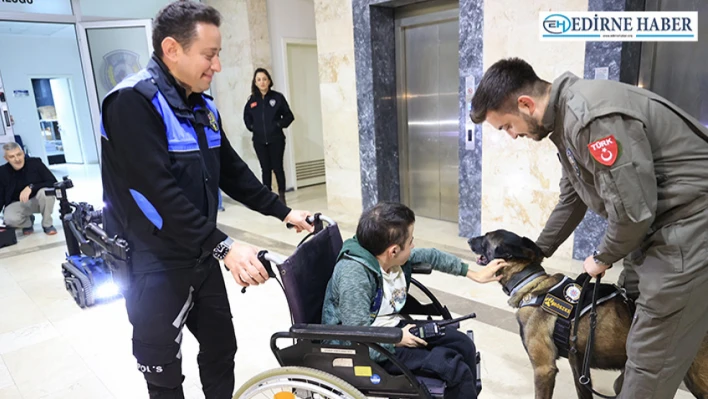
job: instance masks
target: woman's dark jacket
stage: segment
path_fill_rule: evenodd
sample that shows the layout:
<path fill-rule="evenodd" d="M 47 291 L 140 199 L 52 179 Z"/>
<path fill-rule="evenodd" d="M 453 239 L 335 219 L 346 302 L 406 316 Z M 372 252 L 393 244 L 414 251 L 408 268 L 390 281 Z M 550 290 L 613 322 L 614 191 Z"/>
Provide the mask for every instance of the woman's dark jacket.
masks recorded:
<path fill-rule="evenodd" d="M 285 136 L 282 129 L 287 128 L 294 120 L 294 116 L 284 96 L 280 93 L 271 89 L 266 94 L 264 98 L 260 93 L 250 96 L 244 108 L 244 122 L 249 131 L 253 132 L 253 142 L 260 144 L 268 144 L 272 142 L 285 141 Z"/>

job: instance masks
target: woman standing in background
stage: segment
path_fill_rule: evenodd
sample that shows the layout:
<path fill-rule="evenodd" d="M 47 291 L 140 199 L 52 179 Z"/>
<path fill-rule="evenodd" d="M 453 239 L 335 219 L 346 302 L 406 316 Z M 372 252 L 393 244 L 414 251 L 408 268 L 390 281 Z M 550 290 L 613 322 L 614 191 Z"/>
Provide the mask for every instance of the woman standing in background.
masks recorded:
<path fill-rule="evenodd" d="M 275 90 L 271 90 L 273 83 L 268 71 L 263 68 L 257 68 L 252 81 L 252 92 L 244 108 L 244 121 L 246 126 L 253 134 L 254 148 L 260 163 L 262 171 L 262 183 L 272 190 L 272 172 L 275 173 L 280 197 L 283 203 L 286 203 L 285 196 L 286 185 L 283 164 L 285 145 L 285 136 L 282 129 L 287 128 L 294 121 L 294 117 L 284 96 Z"/>

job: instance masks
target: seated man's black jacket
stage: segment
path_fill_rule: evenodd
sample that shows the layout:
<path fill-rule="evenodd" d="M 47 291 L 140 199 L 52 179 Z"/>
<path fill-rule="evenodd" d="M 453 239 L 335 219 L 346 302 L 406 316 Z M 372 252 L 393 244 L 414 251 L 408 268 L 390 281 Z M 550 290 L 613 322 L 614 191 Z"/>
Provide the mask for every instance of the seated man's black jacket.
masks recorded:
<path fill-rule="evenodd" d="M 25 157 L 25 165 L 21 170 L 15 171 L 10 162 L 0 166 L 0 210 L 14 202 L 20 201 L 17 192 L 32 184 L 33 187 L 29 198 L 34 198 L 39 190 L 43 188 L 51 188 L 57 180 L 40 158 L 29 157 Z M 18 187 L 18 184 L 24 187 Z"/>

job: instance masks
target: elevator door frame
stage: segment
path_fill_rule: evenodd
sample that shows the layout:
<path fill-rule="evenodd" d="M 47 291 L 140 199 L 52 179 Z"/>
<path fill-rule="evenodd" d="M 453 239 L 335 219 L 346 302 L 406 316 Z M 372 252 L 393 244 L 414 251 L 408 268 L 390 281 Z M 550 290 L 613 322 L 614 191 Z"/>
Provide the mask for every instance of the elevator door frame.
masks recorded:
<path fill-rule="evenodd" d="M 407 89 L 406 84 L 407 80 L 406 67 L 405 29 L 422 25 L 429 25 L 453 21 L 459 21 L 459 9 L 457 5 L 451 6 L 447 4 L 441 4 L 437 9 L 444 9 L 438 12 L 434 7 L 426 10 L 413 10 L 409 12 L 398 12 L 395 22 L 395 33 L 397 94 L 396 98 L 398 125 L 399 171 L 401 203 L 411 205 L 408 139 L 408 128 L 407 124 L 408 118 L 406 94 Z M 459 171 L 458 173 L 458 193 L 459 191 Z M 440 220 L 444 220 L 441 216 Z"/>

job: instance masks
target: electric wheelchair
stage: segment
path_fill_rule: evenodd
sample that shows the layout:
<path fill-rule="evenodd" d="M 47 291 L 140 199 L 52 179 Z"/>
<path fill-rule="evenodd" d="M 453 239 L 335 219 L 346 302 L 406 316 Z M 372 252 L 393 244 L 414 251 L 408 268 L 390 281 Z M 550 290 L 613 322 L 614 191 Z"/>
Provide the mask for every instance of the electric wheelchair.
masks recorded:
<path fill-rule="evenodd" d="M 250 379 L 236 393 L 233 399 L 269 398 L 276 399 L 343 399 L 364 399 L 368 397 L 395 398 L 443 398 L 446 386 L 443 381 L 429 376 L 415 375 L 377 343 L 398 343 L 402 338 L 401 328 L 320 325 L 325 292 L 343 243 L 339 228 L 334 221 L 318 213 L 311 220 L 315 228 L 298 246 L 294 253 L 286 259 L 265 251 L 259 252 L 259 258 L 272 278 L 276 276 L 270 263 L 277 266 L 277 280 L 283 289 L 290 311 L 293 324 L 289 331 L 274 333 L 271 338 L 271 350 L 282 367 L 266 371 Z M 426 287 L 413 278 L 411 283 L 430 299 L 430 303 L 424 304 L 409 295 L 401 314 L 413 321 L 413 316 L 424 316 L 424 320 L 452 320 L 451 314 Z M 401 375 L 391 375 L 369 357 L 369 347 L 382 353 L 401 370 Z M 418 265 L 413 273 L 430 274 L 433 268 L 429 265 Z M 477 392 L 481 391 L 480 355 L 477 351 Z M 279 349 L 277 342 L 284 339 L 293 339 L 293 345 Z M 324 340 L 349 341 L 351 345 L 325 345 Z M 458 322 L 447 328 L 459 328 Z M 466 333 L 473 340 L 472 330 Z"/>

